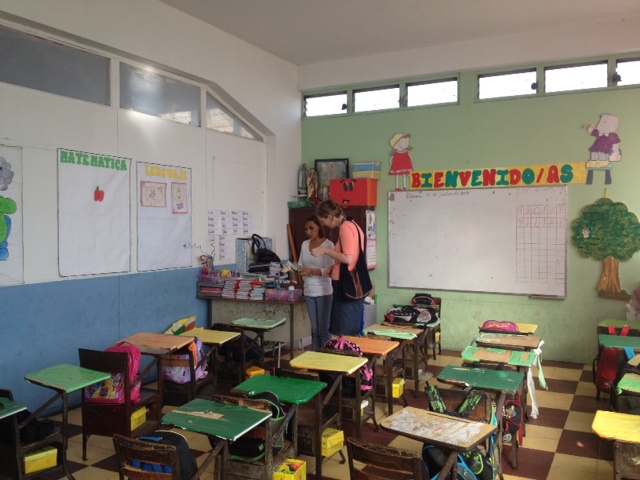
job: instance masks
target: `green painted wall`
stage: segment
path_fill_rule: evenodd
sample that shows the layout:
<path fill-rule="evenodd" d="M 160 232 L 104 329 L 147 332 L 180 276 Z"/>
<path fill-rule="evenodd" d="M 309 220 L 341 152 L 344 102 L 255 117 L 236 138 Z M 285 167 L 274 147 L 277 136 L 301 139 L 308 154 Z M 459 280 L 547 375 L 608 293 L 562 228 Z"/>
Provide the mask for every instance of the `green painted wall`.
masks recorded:
<path fill-rule="evenodd" d="M 640 217 L 640 88 L 549 95 L 532 98 L 506 99 L 479 103 L 473 101 L 475 74 L 467 73 L 460 76 L 460 104 L 395 111 L 320 118 L 304 118 L 302 130 L 302 160 L 311 168 L 316 158 L 349 158 L 351 167 L 356 162 L 383 161 L 383 174 L 379 184 L 377 213 L 378 217 L 378 268 L 371 273 L 376 285 L 378 322 L 393 303 L 408 303 L 415 290 L 388 288 L 387 250 L 387 191 L 395 188 L 394 177 L 389 176 L 390 138 L 397 132 L 411 133 L 412 156 L 416 170 L 435 170 L 530 165 L 586 161 L 589 157 L 588 149 L 593 141 L 582 125 L 597 124 L 600 114 L 609 113 L 618 116 L 623 159 L 612 171 L 613 183 L 606 187 L 603 172 L 596 172 L 593 185 L 569 185 L 568 214 L 569 223 L 578 216 L 583 207 L 606 195 L 612 200 L 626 204 L 629 210 Z M 480 323 L 488 319 L 508 320 L 538 324 L 540 334 L 547 344 L 543 348 L 544 358 L 589 363 L 596 354 L 596 324 L 606 318 L 625 319 L 625 301 L 598 298 L 596 288 L 602 269 L 601 262 L 580 257 L 569 239 L 567 267 L 567 298 L 563 300 L 531 299 L 525 296 L 443 291 L 430 291 L 443 298 L 443 348 L 460 349 L 471 343 Z M 640 254 L 636 254 L 631 260 L 620 264 L 620 281 L 623 289 L 630 291 L 640 286 Z M 429 267 L 429 237 L 416 239 L 415 251 L 409 252 L 428 274 Z M 432 235 L 438 235 L 438 226 L 434 225 Z"/>

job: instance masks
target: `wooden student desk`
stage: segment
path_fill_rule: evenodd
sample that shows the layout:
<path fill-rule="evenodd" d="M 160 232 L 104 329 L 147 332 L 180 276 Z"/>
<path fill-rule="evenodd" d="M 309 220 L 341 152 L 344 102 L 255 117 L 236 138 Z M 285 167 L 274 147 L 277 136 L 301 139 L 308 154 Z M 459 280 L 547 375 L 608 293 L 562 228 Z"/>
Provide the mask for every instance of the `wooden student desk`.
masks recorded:
<path fill-rule="evenodd" d="M 393 413 L 393 379 L 391 374 L 393 362 L 397 355 L 401 353 L 400 342 L 392 340 L 379 339 L 370 337 L 360 337 L 346 336 L 344 338 L 358 346 L 361 350 L 369 359 L 369 364 L 374 372 L 374 383 L 373 388 L 376 388 L 375 382 L 378 377 L 375 374 L 376 364 L 378 358 L 383 358 L 388 374 L 385 379 L 386 383 L 385 387 L 388 410 L 388 415 Z M 403 400 L 406 407 L 406 401 L 403 393 Z"/>
<path fill-rule="evenodd" d="M 434 445 L 443 449 L 447 455 L 447 460 L 439 475 L 439 479 L 446 479 L 455 463 L 458 454 L 464 452 L 472 450 L 496 431 L 497 427 L 486 423 L 477 422 L 457 417 L 437 413 L 422 409 L 411 407 L 406 407 L 398 412 L 382 420 L 381 427 L 386 430 L 430 445 Z"/>
<path fill-rule="evenodd" d="M 628 322 L 625 320 L 605 319 L 598 324 L 597 329 L 597 334 L 608 334 L 609 327 L 615 327 L 617 335 L 623 327 L 628 326 L 631 328 L 627 336 L 640 337 L 640 323 L 636 322 Z"/>
<path fill-rule="evenodd" d="M 264 375 L 257 375 L 236 386 L 231 393 L 240 393 L 249 397 L 268 391 L 276 394 L 282 403 L 294 405 L 301 405 L 314 400 L 315 408 L 314 442 L 317 446 L 315 454 L 316 462 L 316 478 L 322 478 L 322 466 L 323 458 L 321 446 L 322 438 L 322 433 L 325 427 L 325 422 L 323 422 L 322 407 L 323 407 L 320 392 L 328 385 L 323 382 L 293 378 Z"/>
<path fill-rule="evenodd" d="M 502 413 L 506 396 L 514 397 L 523 388 L 525 375 L 521 372 L 514 372 L 464 367 L 446 366 L 437 377 L 439 382 L 452 384 L 465 388 L 470 387 L 492 392 L 498 396 L 496 403 L 496 413 L 499 429 L 497 441 L 497 445 L 500 456 L 502 459 Z M 517 468 L 519 441 L 517 437 L 512 441 L 513 449 L 514 468 Z M 526 394 L 520 396 L 522 404 L 523 420 L 524 429 L 524 416 L 527 409 Z M 499 469 L 500 476 L 502 476 L 502 467 L 500 464 Z"/>
<path fill-rule="evenodd" d="M 350 375 L 355 374 L 355 386 L 356 398 L 359 398 L 361 391 L 361 378 L 359 369 L 367 363 L 367 359 L 353 356 L 326 353 L 310 351 L 306 351 L 290 361 L 290 367 L 298 369 L 304 369 L 319 373 L 323 373 L 331 377 L 333 382 L 325 393 L 322 403 L 324 424 L 337 424 L 339 429 L 341 429 L 342 400 L 343 396 L 342 391 L 343 378 Z M 324 413 L 327 406 L 337 392 L 337 411 L 331 415 L 325 415 Z M 358 430 L 358 423 L 356 423 L 356 429 Z"/>
<path fill-rule="evenodd" d="M 467 346 L 461 354 L 462 359 L 464 364 L 470 364 L 471 367 L 475 363 L 486 363 L 499 365 L 503 364 L 515 367 L 520 371 L 527 368 L 531 368 L 534 364 L 537 358 L 535 353 L 530 352 L 481 347 Z"/>
<path fill-rule="evenodd" d="M 217 441 L 216 445 L 200 468 L 199 473 L 218 456 L 221 451 L 227 452 L 226 446 L 229 441 L 234 441 L 270 417 L 271 413 L 266 411 L 258 410 L 243 406 L 233 405 L 202 399 L 195 399 L 165 415 L 162 420 L 163 424 L 177 427 L 189 431 L 217 437 L 221 441 Z M 224 479 L 224 466 L 226 458 L 222 459 L 220 472 L 216 472 L 216 478 Z"/>
<path fill-rule="evenodd" d="M 607 411 L 597 410 L 592 424 L 592 428 L 595 433 L 601 437 L 614 441 L 614 480 L 629 479 L 636 479 L 640 478 L 638 471 L 638 461 L 640 458 L 640 416 Z"/>
<path fill-rule="evenodd" d="M 516 322 L 519 331 L 512 334 L 517 335 L 534 335 L 537 330 L 539 326 L 535 324 L 519 323 Z M 496 333 L 498 332 L 492 331 L 483 330 L 482 325 L 478 326 L 479 332 L 488 333 Z"/>
<path fill-rule="evenodd" d="M 63 451 L 61 453 L 62 463 L 61 467 L 65 475 L 70 479 L 74 479 L 67 466 L 66 456 L 68 445 L 68 395 L 89 386 L 111 378 L 111 374 L 92 370 L 68 364 L 63 364 L 25 375 L 27 381 L 55 391 L 54 396 L 28 417 L 23 423 L 25 424 L 36 418 L 50 406 L 58 400 L 62 400 L 62 425 L 60 442 Z"/>
<path fill-rule="evenodd" d="M 402 325 L 391 325 L 386 322 L 382 324 L 374 325 L 369 328 L 364 330 L 365 334 L 369 333 L 390 338 L 401 342 L 400 349 L 402 353 L 402 364 L 404 373 L 408 351 L 410 350 L 413 362 L 412 369 L 412 378 L 414 381 L 414 395 L 417 399 L 419 392 L 419 378 L 418 373 L 421 362 L 425 371 L 428 363 L 428 329 L 420 329 Z"/>
<path fill-rule="evenodd" d="M 281 325 L 285 325 L 287 318 L 273 319 L 245 318 L 247 317 L 234 320 L 230 324 L 242 330 L 242 334 L 246 331 L 252 332 L 254 335 L 250 343 L 246 346 L 245 350 L 249 350 L 254 344 L 261 345 L 263 354 L 257 363 L 264 368 L 264 337 L 266 333 Z M 247 360 L 246 355 L 242 355 L 241 362 L 241 380 L 245 380 L 246 376 Z M 278 354 L 277 366 L 280 367 L 280 354 Z"/>
<path fill-rule="evenodd" d="M 480 333 L 475 339 L 476 344 L 481 347 L 492 347 L 513 350 L 521 350 L 530 351 L 539 347 L 542 339 L 539 337 L 531 335 L 505 334 L 491 333 Z"/>
<path fill-rule="evenodd" d="M 27 409 L 26 405 L 10 400 L 7 398 L 0 398 L 0 419 L 6 418 L 19 412 Z"/>
<path fill-rule="evenodd" d="M 188 345 L 193 341 L 192 337 L 153 333 L 139 333 L 121 340 L 135 346 L 139 349 L 142 355 L 149 356 L 153 359 L 139 375 L 143 380 L 155 365 L 157 367 L 158 381 L 158 389 L 161 405 L 165 405 L 162 397 L 163 387 L 162 357 L 172 353 Z"/>
<path fill-rule="evenodd" d="M 624 394 L 634 396 L 640 396 L 640 375 L 632 373 L 625 373 L 617 384 L 618 394 Z"/>

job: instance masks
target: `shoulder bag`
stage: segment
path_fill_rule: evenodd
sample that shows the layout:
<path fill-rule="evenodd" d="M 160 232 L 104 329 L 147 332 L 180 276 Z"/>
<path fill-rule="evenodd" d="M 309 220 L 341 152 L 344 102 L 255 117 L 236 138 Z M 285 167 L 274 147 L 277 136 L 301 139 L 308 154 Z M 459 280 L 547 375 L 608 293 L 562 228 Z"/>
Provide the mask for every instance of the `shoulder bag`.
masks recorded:
<path fill-rule="evenodd" d="M 354 270 L 350 272 L 348 264 L 340 264 L 340 278 L 338 282 L 338 287 L 342 293 L 344 300 L 359 300 L 364 298 L 372 291 L 373 287 L 368 271 L 361 244 L 360 237 L 360 229 L 357 225 L 350 217 L 346 219 L 353 222 L 356 227 L 358 235 L 358 241 L 359 255 Z"/>

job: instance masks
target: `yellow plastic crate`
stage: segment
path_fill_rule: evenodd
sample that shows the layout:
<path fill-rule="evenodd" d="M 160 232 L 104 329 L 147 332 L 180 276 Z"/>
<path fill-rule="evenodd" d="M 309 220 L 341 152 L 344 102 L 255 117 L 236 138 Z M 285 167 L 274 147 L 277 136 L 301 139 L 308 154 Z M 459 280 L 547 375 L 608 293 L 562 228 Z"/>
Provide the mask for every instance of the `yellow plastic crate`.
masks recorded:
<path fill-rule="evenodd" d="M 246 376 L 247 378 L 251 378 L 257 375 L 265 375 L 266 373 L 265 369 L 255 366 L 251 366 L 253 367 L 249 367 L 246 371 Z"/>
<path fill-rule="evenodd" d="M 276 468 L 276 470 L 273 474 L 273 480 L 306 480 L 306 461 L 295 459 L 288 459 Z"/>
<path fill-rule="evenodd" d="M 24 464 L 25 474 L 28 474 L 42 470 L 54 467 L 57 465 L 57 449 L 53 447 L 46 447 L 29 455 L 24 458 Z"/>
<path fill-rule="evenodd" d="M 322 455 L 326 457 L 330 457 L 342 449 L 344 445 L 344 431 L 328 428 L 323 431 L 322 438 Z"/>
<path fill-rule="evenodd" d="M 393 390 L 392 393 L 393 398 L 399 398 L 403 395 L 405 382 L 405 379 L 401 378 L 395 378 L 392 385 Z"/>
<path fill-rule="evenodd" d="M 131 430 L 135 430 L 141 426 L 146 422 L 146 413 L 147 411 L 145 407 L 142 407 L 134 412 L 131 416 Z"/>

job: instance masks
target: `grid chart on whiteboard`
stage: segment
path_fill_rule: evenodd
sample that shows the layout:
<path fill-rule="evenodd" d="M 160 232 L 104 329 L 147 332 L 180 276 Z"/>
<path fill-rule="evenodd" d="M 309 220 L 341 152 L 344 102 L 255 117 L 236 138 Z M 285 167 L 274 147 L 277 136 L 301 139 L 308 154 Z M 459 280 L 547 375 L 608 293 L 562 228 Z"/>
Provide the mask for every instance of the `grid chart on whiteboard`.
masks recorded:
<path fill-rule="evenodd" d="M 563 284 L 565 280 L 566 252 L 566 205 L 517 205 L 516 210 L 516 279 L 517 283 L 554 284 Z"/>

